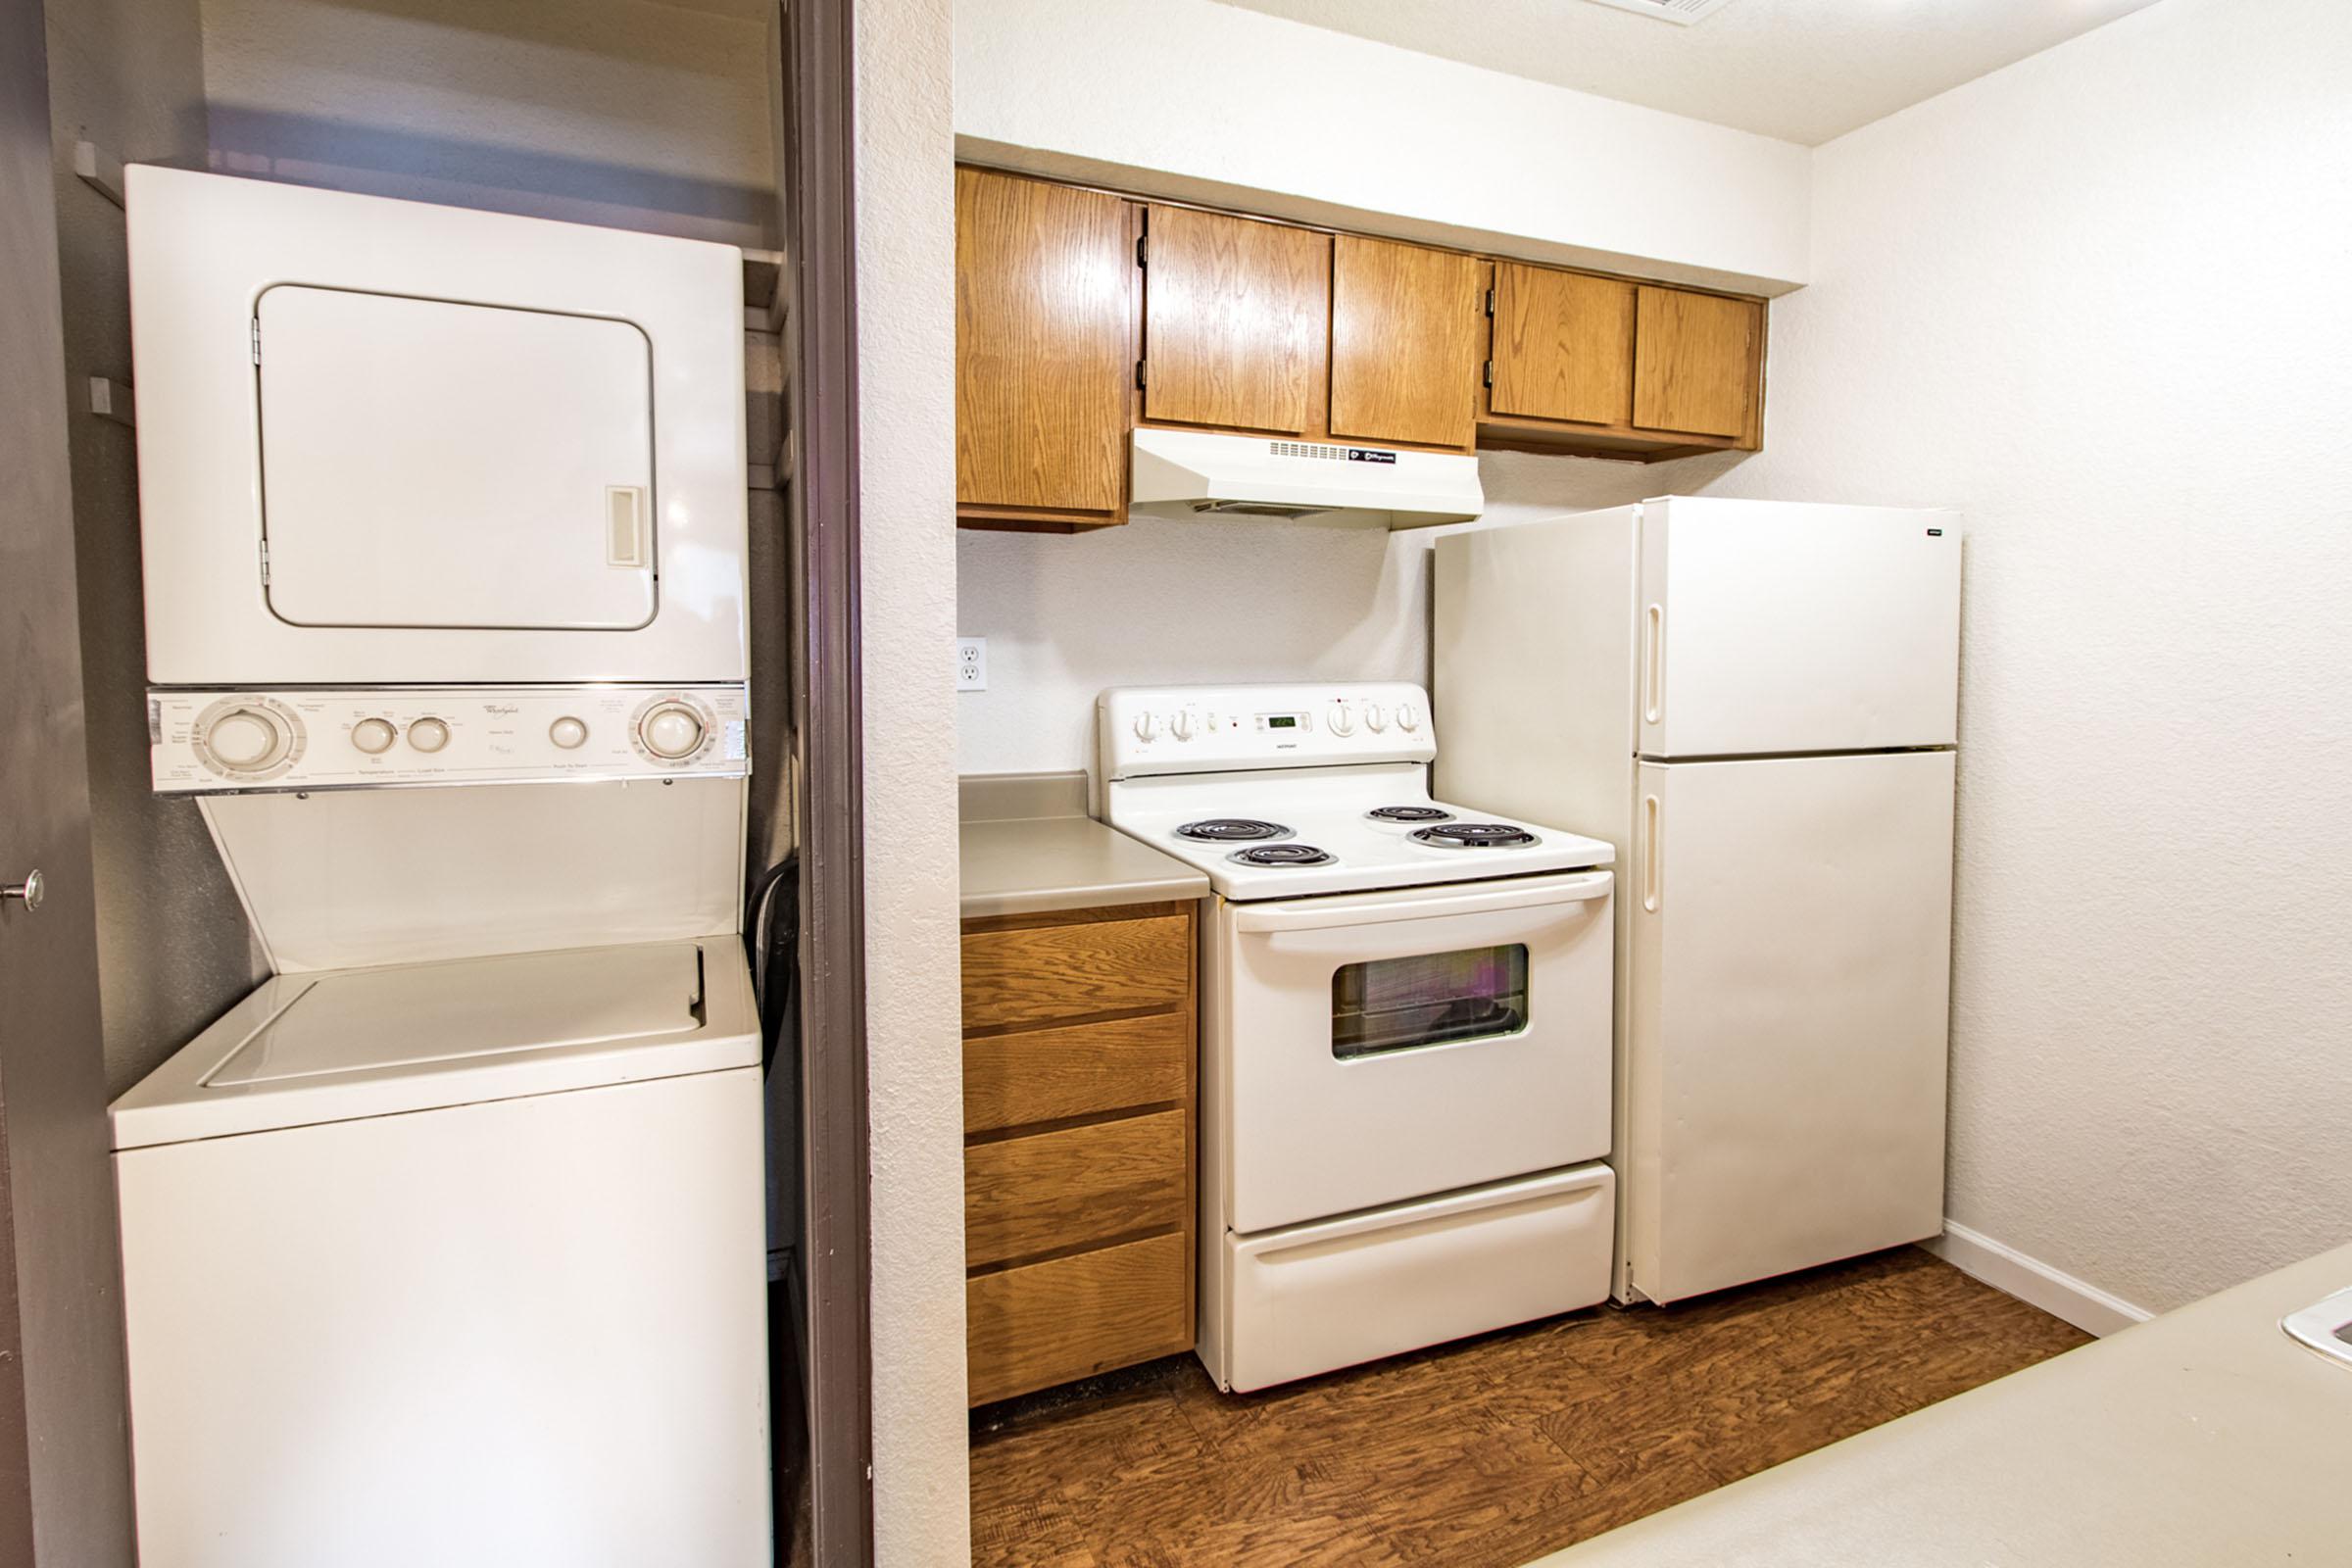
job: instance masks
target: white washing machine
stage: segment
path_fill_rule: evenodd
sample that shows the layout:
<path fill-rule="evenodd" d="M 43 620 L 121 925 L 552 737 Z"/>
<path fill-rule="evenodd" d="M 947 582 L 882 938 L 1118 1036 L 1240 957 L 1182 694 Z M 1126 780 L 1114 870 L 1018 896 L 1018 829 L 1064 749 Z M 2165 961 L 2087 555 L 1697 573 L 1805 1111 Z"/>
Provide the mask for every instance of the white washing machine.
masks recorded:
<path fill-rule="evenodd" d="M 740 939 L 748 721 L 740 254 L 724 247 L 144 167 L 127 172 L 155 788 L 197 799 L 273 976 L 115 1104 L 138 1534 L 144 1568 L 764 1566 L 770 1559 L 760 1036 Z"/>

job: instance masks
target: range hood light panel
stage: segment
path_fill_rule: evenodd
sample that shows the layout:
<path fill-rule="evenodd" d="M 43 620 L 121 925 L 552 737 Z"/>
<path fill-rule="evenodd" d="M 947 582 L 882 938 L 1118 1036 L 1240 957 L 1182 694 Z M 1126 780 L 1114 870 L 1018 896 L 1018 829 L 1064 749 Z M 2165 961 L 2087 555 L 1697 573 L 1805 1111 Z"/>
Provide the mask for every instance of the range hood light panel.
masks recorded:
<path fill-rule="evenodd" d="M 1132 432 L 1130 514 L 1180 518 L 1224 515 L 1297 519 L 1328 514 L 1394 529 L 1470 520 L 1485 509 L 1476 456 L 1318 441 L 1289 440 L 1146 426 Z"/>

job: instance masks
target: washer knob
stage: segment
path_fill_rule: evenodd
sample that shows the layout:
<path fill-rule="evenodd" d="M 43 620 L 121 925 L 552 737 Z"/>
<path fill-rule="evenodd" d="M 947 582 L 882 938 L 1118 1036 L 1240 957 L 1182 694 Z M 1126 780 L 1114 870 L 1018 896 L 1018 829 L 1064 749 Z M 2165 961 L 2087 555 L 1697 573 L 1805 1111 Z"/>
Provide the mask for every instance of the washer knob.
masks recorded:
<path fill-rule="evenodd" d="M 1147 711 L 1137 713 L 1133 726 L 1134 732 L 1139 740 L 1150 741 L 1155 738 L 1159 732 L 1159 719 L 1155 714 Z"/>
<path fill-rule="evenodd" d="M 290 738 L 282 721 L 264 710 L 248 707 L 235 709 L 217 717 L 205 730 L 204 742 L 213 757 L 226 768 L 242 771 L 261 771 L 281 760 L 291 745 Z"/>
<path fill-rule="evenodd" d="M 1408 732 L 1416 730 L 1420 722 L 1420 717 L 1416 707 L 1410 704 L 1401 704 L 1396 710 L 1396 720 L 1400 728 Z"/>
<path fill-rule="evenodd" d="M 408 728 L 409 744 L 417 751 L 429 754 L 437 753 L 446 747 L 450 738 L 450 732 L 446 722 L 434 717 L 423 717 L 413 721 Z"/>
<path fill-rule="evenodd" d="M 649 711 L 640 722 L 640 735 L 648 751 L 662 760 L 677 760 L 689 757 L 701 746 L 705 735 L 705 725 L 700 713 L 682 702 L 669 702 L 658 706 Z"/>
<path fill-rule="evenodd" d="M 369 716 L 355 723 L 351 732 L 351 740 L 356 749 L 370 756 L 380 755 L 390 749 L 398 737 L 395 727 L 385 719 Z"/>
<path fill-rule="evenodd" d="M 585 722 L 575 716 L 565 715 L 558 718 L 550 725 L 549 738 L 554 745 L 563 750 L 574 750 L 583 745 L 588 736 L 588 728 Z"/>
<path fill-rule="evenodd" d="M 1355 726 L 1355 716 L 1352 709 L 1346 703 L 1334 704 L 1327 726 L 1334 735 L 1345 736 L 1353 733 Z"/>
<path fill-rule="evenodd" d="M 1368 729 L 1375 733 L 1386 730 L 1388 720 L 1386 711 L 1379 704 L 1369 704 L 1365 710 L 1364 720 Z"/>

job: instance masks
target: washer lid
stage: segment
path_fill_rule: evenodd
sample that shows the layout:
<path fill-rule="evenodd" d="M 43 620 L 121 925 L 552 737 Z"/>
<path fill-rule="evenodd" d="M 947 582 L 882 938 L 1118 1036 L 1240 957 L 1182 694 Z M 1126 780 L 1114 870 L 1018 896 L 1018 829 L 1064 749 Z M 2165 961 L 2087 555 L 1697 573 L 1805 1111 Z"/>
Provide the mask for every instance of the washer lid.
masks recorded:
<path fill-rule="evenodd" d="M 756 1064 L 761 1052 L 756 1011 L 740 945 L 731 939 L 565 951 L 273 977 L 112 1106 L 117 1150 L 434 1108 Z"/>

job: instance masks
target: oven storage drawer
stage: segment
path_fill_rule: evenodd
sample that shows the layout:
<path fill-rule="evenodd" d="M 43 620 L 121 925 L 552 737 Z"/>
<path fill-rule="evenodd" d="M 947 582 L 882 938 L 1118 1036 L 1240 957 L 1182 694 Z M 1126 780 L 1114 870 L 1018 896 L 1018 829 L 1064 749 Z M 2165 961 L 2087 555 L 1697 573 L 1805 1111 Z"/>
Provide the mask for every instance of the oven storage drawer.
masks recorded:
<path fill-rule="evenodd" d="M 1099 1245 L 1115 1239 L 1185 1226 L 1190 1210 L 1187 1110 L 1178 1109 L 968 1146 L 965 1151 L 965 1218 L 967 1269 Z"/>
<path fill-rule="evenodd" d="M 1230 1387 L 1237 1392 L 1256 1389 L 1599 1302 L 1608 1293 L 1614 1226 L 1614 1174 L 1606 1164 L 1593 1163 L 1254 1236 L 1225 1235 Z"/>

